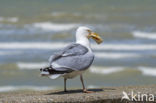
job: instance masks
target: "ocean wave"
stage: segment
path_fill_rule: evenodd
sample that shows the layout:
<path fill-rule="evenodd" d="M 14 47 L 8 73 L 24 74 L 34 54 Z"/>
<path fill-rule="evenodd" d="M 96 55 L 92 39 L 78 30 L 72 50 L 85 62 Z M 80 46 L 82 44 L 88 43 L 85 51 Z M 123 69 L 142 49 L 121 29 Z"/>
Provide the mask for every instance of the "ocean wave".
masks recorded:
<path fill-rule="evenodd" d="M 92 67 L 88 70 L 92 73 L 101 74 L 110 74 L 123 71 L 124 69 L 124 67 Z"/>
<path fill-rule="evenodd" d="M 58 32 L 59 31 L 65 31 L 70 30 L 74 28 L 78 27 L 78 24 L 58 24 L 50 22 L 42 22 L 38 23 L 34 23 L 33 26 L 33 27 L 38 28 L 43 30 L 52 31 Z"/>
<path fill-rule="evenodd" d="M 88 70 L 92 73 L 103 74 L 109 74 L 122 71 L 123 69 L 124 71 L 124 67 L 101 67 L 93 66 Z M 48 65 L 48 63 L 44 62 L 30 63 L 20 62 L 18 62 L 16 63 L 19 69 L 22 70 L 28 70 L 41 69 L 39 68 L 44 67 Z"/>
<path fill-rule="evenodd" d="M 156 39 L 156 33 L 143 32 L 137 31 L 135 31 L 132 33 L 134 37 L 141 38 L 152 39 Z"/>
<path fill-rule="evenodd" d="M 110 74 L 119 72 L 123 71 L 130 68 L 126 67 L 121 67 L 115 66 L 117 67 L 113 66 L 115 67 L 109 67 L 91 66 L 92 67 L 88 70 L 92 73 L 101 74 Z M 32 70 L 39 69 L 43 67 L 46 67 L 48 64 L 48 62 L 37 62 L 33 63 L 23 62 L 17 62 L 16 64 L 20 70 Z M 141 71 L 143 75 L 152 76 L 156 76 L 156 68 L 148 67 L 136 67 L 137 70 Z"/>
<path fill-rule="evenodd" d="M 12 22 L 13 23 L 18 22 L 19 18 L 15 17 L 0 17 L 0 22 Z"/>
<path fill-rule="evenodd" d="M 152 76 L 156 76 L 156 68 L 146 67 L 138 67 L 138 71 L 139 69 L 141 71 L 143 75 Z"/>
<path fill-rule="evenodd" d="M 18 55 L 22 53 L 21 51 L 0 51 L 0 56 L 9 55 Z"/>
<path fill-rule="evenodd" d="M 73 13 L 61 12 L 52 12 L 51 15 L 55 17 L 63 17 L 67 16 L 67 17 L 71 16 L 76 17 L 81 17 L 83 15 L 80 13 Z"/>
<path fill-rule="evenodd" d="M 156 45 L 154 44 L 105 44 L 101 45 L 92 45 L 93 48 L 97 50 L 155 50 L 156 49 Z"/>
<path fill-rule="evenodd" d="M 95 53 L 95 56 L 99 58 L 113 59 L 117 59 L 128 58 L 133 58 L 136 57 L 134 58 L 141 57 L 141 55 L 134 53 L 111 53 L 101 52 L 97 52 L 99 53 Z"/>
<path fill-rule="evenodd" d="M 52 42 L 54 43 L 50 42 L 0 42 L 0 49 L 61 49 L 69 44 L 71 43 L 65 42 Z M 93 44 L 91 45 L 93 49 L 98 50 L 156 50 L 156 45 L 154 44 L 103 44 L 101 45 Z"/>
<path fill-rule="evenodd" d="M 30 70 L 39 69 L 43 67 L 46 67 L 48 64 L 48 62 L 37 62 L 33 63 L 23 62 L 17 62 L 16 65 L 17 65 L 19 69 L 24 70 Z M 94 66 L 90 68 L 90 71 L 93 72 L 94 72 L 94 71 L 98 73 L 99 71 L 99 74 L 101 70 L 102 71 L 106 73 L 111 72 L 112 74 L 112 72 L 117 70 L 114 69 L 119 69 L 116 71 L 123 69 L 125 67 L 96 67 Z"/>
<path fill-rule="evenodd" d="M 26 26 L 22 28 L 16 28 L 14 27 L 10 28 L 12 27 L 8 28 L 3 26 L 4 29 L 1 29 L 0 31 L 0 35 L 6 35 L 4 36 L 8 35 L 12 35 L 10 36 L 15 35 L 31 35 L 42 34 L 46 32 L 44 31 L 38 30 L 35 28 L 30 27 Z"/>
<path fill-rule="evenodd" d="M 12 91 L 25 90 L 31 90 L 38 91 L 51 90 L 55 88 L 55 87 L 39 86 L 0 86 L 0 92 L 8 92 Z"/>
<path fill-rule="evenodd" d="M 77 19 L 81 19 L 79 18 L 83 19 L 81 18 L 86 19 L 99 19 L 97 20 L 102 19 L 103 20 L 107 18 L 107 16 L 106 15 L 96 14 L 90 14 L 84 15 L 83 13 L 77 12 L 71 12 L 73 13 L 69 12 L 59 12 L 55 11 L 57 12 L 52 12 L 51 15 L 52 17 L 59 18 L 69 18 L 67 19 L 71 18 L 72 20 L 72 18 Z"/>
<path fill-rule="evenodd" d="M 37 42 L 12 42 L 8 43 L 10 42 L 6 43 L 2 43 L 1 41 L 0 45 L 0 49 L 59 49 L 64 47 L 68 44 L 61 42 L 63 43 L 51 43 Z"/>
<path fill-rule="evenodd" d="M 49 64 L 45 62 L 33 63 L 28 63 L 22 62 L 18 62 L 16 63 L 19 69 L 24 70 L 24 69 L 28 70 L 39 69 L 43 67 L 45 67 Z"/>
<path fill-rule="evenodd" d="M 99 86 L 94 85 L 91 85 L 87 86 L 87 88 L 99 88 Z"/>

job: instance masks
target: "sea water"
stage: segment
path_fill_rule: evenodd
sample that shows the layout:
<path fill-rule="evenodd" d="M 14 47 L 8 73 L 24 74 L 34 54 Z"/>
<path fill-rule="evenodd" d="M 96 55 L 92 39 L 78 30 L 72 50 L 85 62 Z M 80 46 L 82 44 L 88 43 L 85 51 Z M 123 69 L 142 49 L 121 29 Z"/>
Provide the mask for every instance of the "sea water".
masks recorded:
<path fill-rule="evenodd" d="M 48 58 L 53 54 L 72 42 L 75 42 L 75 31 L 78 26 L 88 26 L 102 37 L 104 41 L 101 45 L 97 45 L 94 41 L 91 40 L 93 52 L 95 53 L 95 59 L 93 64 L 84 75 L 85 85 L 90 88 L 109 86 L 141 85 L 156 84 L 156 62 L 156 25 L 156 1 L 154 0 L 84 0 L 34 0 L 0 0 L 0 92 L 15 90 L 23 90 L 27 89 L 34 90 L 63 89 L 63 79 L 51 80 L 48 78 L 43 78 L 39 76 L 40 72 L 39 69 L 48 65 Z M 67 88 L 82 88 L 79 77 L 75 78 L 75 79 L 67 81 Z"/>

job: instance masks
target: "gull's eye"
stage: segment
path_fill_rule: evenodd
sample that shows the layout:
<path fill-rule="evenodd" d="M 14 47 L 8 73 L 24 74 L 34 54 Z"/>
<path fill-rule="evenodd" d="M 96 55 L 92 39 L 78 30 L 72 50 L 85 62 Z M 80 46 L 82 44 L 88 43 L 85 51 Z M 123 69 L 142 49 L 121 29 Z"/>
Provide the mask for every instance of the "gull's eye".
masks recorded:
<path fill-rule="evenodd" d="M 87 30 L 90 35 L 91 31 L 92 30 Z"/>

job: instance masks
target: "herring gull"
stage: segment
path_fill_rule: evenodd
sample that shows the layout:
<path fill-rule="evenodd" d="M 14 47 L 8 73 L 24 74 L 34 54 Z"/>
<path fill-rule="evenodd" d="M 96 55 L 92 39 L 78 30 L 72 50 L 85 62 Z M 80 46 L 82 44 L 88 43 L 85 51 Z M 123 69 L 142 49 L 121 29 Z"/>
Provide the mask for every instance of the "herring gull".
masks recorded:
<path fill-rule="evenodd" d="M 80 75 L 80 79 L 83 87 L 83 92 L 87 93 L 91 92 L 86 89 L 84 84 L 83 79 L 82 73 L 88 69 L 91 65 L 94 59 L 94 55 L 91 49 L 90 43 L 89 40 L 91 38 L 95 40 L 98 44 L 102 43 L 103 40 L 102 39 L 97 33 L 93 32 L 92 31 L 91 29 L 87 27 L 82 26 L 78 28 L 76 32 L 76 43 L 73 43 L 69 45 L 62 50 L 56 53 L 51 56 L 50 55 L 49 62 L 49 66 L 44 68 L 42 68 L 40 69 L 42 77 L 43 76 L 47 76 L 52 79 L 55 79 L 59 77 L 64 77 L 64 90 L 66 93 L 66 81 L 67 79 L 71 79 L 79 75 Z"/>

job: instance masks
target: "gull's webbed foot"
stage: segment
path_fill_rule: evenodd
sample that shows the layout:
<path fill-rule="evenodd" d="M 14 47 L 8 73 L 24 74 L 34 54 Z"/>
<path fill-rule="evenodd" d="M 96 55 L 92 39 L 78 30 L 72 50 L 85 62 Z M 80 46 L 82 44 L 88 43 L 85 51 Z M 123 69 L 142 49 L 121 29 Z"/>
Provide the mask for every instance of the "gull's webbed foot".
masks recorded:
<path fill-rule="evenodd" d="M 83 89 L 83 93 L 94 93 L 94 91 L 88 91 L 87 89 Z"/>

